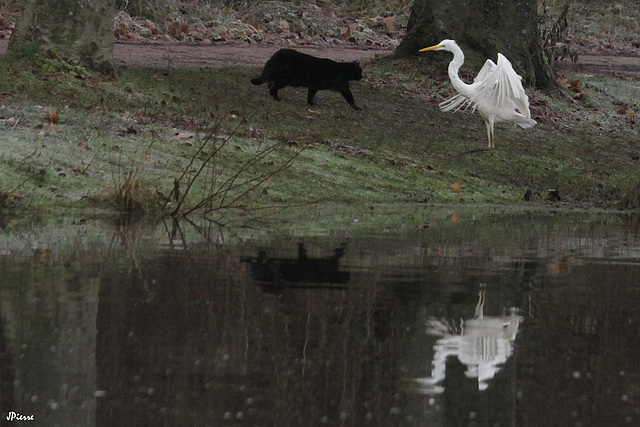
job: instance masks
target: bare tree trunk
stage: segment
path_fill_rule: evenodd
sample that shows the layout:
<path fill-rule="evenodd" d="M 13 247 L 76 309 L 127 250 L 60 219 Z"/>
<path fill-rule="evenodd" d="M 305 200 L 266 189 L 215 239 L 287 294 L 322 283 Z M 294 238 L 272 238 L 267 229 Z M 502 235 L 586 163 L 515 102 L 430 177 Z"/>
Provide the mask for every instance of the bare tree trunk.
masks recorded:
<path fill-rule="evenodd" d="M 495 60 L 498 52 L 504 54 L 513 64 L 516 71 L 524 77 L 527 84 L 541 88 L 551 87 L 555 84 L 552 74 L 544 58 L 538 28 L 537 0 L 415 0 L 412 9 L 408 25 L 407 35 L 395 52 L 397 56 L 404 57 L 417 54 L 418 49 L 436 44 L 444 39 L 454 39 L 464 50 L 467 62 L 477 72 L 487 58 Z"/>
<path fill-rule="evenodd" d="M 78 61 L 82 66 L 105 73 L 110 73 L 114 71 L 113 48 L 113 19 L 115 12 L 115 0 L 22 0 L 23 7 L 10 40 L 9 50 L 17 52 L 24 51 L 28 46 L 35 44 L 44 49 L 51 49 L 62 58 L 72 58 Z"/>

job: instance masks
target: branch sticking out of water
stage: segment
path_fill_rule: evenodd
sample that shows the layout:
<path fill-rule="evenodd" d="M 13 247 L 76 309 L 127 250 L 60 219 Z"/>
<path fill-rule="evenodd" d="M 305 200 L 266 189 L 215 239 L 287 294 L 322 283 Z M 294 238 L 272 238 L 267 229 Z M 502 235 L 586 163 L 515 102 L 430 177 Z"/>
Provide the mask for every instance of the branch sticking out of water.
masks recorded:
<path fill-rule="evenodd" d="M 214 125 L 189 160 L 180 177 L 174 180 L 174 188 L 165 202 L 165 208 L 169 205 L 172 195 L 176 200 L 176 205 L 171 212 L 172 216 L 185 216 L 197 211 L 202 211 L 204 216 L 220 210 L 238 208 L 247 209 L 243 202 L 248 199 L 251 193 L 271 178 L 288 168 L 305 148 L 298 148 L 288 154 L 284 160 L 279 162 L 269 162 L 268 158 L 285 148 L 281 142 L 267 142 L 265 138 L 258 138 L 256 146 L 241 163 L 240 167 L 234 171 L 221 161 L 221 153 L 237 138 L 242 120 L 227 135 L 223 135 L 221 131 L 223 121 L 233 112 L 227 111 Z M 200 185 L 206 188 L 205 194 L 195 201 L 189 197 L 195 188 Z M 260 171 L 261 166 L 266 163 L 273 167 L 267 171 Z"/>

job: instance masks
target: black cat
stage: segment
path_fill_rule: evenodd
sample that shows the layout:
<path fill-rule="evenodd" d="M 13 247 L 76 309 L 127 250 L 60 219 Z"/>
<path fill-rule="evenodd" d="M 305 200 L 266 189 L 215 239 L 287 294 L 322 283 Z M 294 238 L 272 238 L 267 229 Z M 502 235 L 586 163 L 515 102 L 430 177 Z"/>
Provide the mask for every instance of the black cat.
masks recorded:
<path fill-rule="evenodd" d="M 349 88 L 349 80 L 362 80 L 362 70 L 357 62 L 343 63 L 323 58 L 319 58 L 290 49 L 280 49 L 266 63 L 260 76 L 251 80 L 254 85 L 259 85 L 266 82 L 269 88 L 269 92 L 275 100 L 279 100 L 278 90 L 287 86 L 308 88 L 307 103 L 312 106 L 316 91 L 329 89 L 340 92 L 347 102 L 356 110 L 361 110 L 355 103 L 353 96 Z"/>

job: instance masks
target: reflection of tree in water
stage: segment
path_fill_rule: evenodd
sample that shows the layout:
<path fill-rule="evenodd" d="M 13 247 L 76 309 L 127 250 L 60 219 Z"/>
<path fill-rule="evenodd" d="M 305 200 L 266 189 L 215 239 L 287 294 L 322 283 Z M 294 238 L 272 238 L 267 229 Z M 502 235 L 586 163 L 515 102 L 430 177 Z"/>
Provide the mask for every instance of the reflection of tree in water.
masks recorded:
<path fill-rule="evenodd" d="M 521 392 L 519 425 L 609 425 L 613 426 L 637 425 L 639 421 L 640 371 L 637 363 L 640 358 L 640 290 L 637 279 L 640 275 L 640 267 L 635 259 L 605 266 L 595 263 L 574 266 L 561 275 L 551 275 L 531 295 L 528 308 L 527 327 L 521 332 L 517 358 L 519 369 L 519 388 Z"/>
<path fill-rule="evenodd" d="M 384 299 L 377 287 L 356 280 L 349 283 L 349 288 L 335 290 L 322 288 L 289 288 L 277 295 L 265 294 L 253 282 L 247 271 L 247 264 L 225 250 L 195 256 L 193 247 L 190 252 L 169 251 L 158 259 L 136 261 L 151 285 L 152 299 L 141 301 L 137 296 L 139 274 L 111 278 L 102 299 L 98 321 L 98 382 L 108 395 L 98 405 L 99 423 L 107 426 L 126 418 L 130 424 L 161 425 L 168 422 L 217 424 L 226 419 L 269 425 L 296 425 L 301 422 L 360 425 L 368 422 L 388 426 L 394 404 L 392 333 L 379 325 L 392 323 L 392 311 L 380 308 Z"/>

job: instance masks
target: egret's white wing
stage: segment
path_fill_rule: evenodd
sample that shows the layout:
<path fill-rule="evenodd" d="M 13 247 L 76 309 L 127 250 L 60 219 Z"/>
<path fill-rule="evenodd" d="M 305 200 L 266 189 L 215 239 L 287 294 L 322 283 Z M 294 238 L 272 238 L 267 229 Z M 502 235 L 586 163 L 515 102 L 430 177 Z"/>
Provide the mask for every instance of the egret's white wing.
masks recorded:
<path fill-rule="evenodd" d="M 469 108 L 474 112 L 476 110 L 477 106 L 476 102 L 464 95 L 459 94 L 447 99 L 439 104 L 440 111 L 451 111 L 455 112 L 461 110 L 465 110 Z M 487 78 L 487 76 L 494 72 L 497 66 L 492 60 L 488 58 L 478 74 L 474 79 L 474 83 L 481 82 Z"/>
<path fill-rule="evenodd" d="M 485 63 L 478 74 L 474 79 L 474 82 L 481 82 L 487 79 L 487 76 L 491 75 L 496 70 L 497 66 L 491 59 L 486 59 Z"/>
<path fill-rule="evenodd" d="M 485 73 L 482 79 L 479 78 L 487 66 L 487 62 L 472 85 L 471 93 L 469 97 L 481 110 L 488 114 L 492 114 L 501 121 L 509 120 L 510 121 L 520 122 L 519 118 L 523 119 L 531 125 L 535 124 L 530 115 L 528 98 L 522 85 L 521 78 L 514 70 L 509 60 L 501 54 L 498 54 L 498 62 L 494 69 Z"/>
<path fill-rule="evenodd" d="M 454 96 L 447 99 L 439 104 L 439 108 L 443 111 L 451 111 L 455 112 L 461 110 L 465 110 L 470 107 L 474 112 L 476 107 L 474 102 L 462 94 L 459 94 Z"/>

